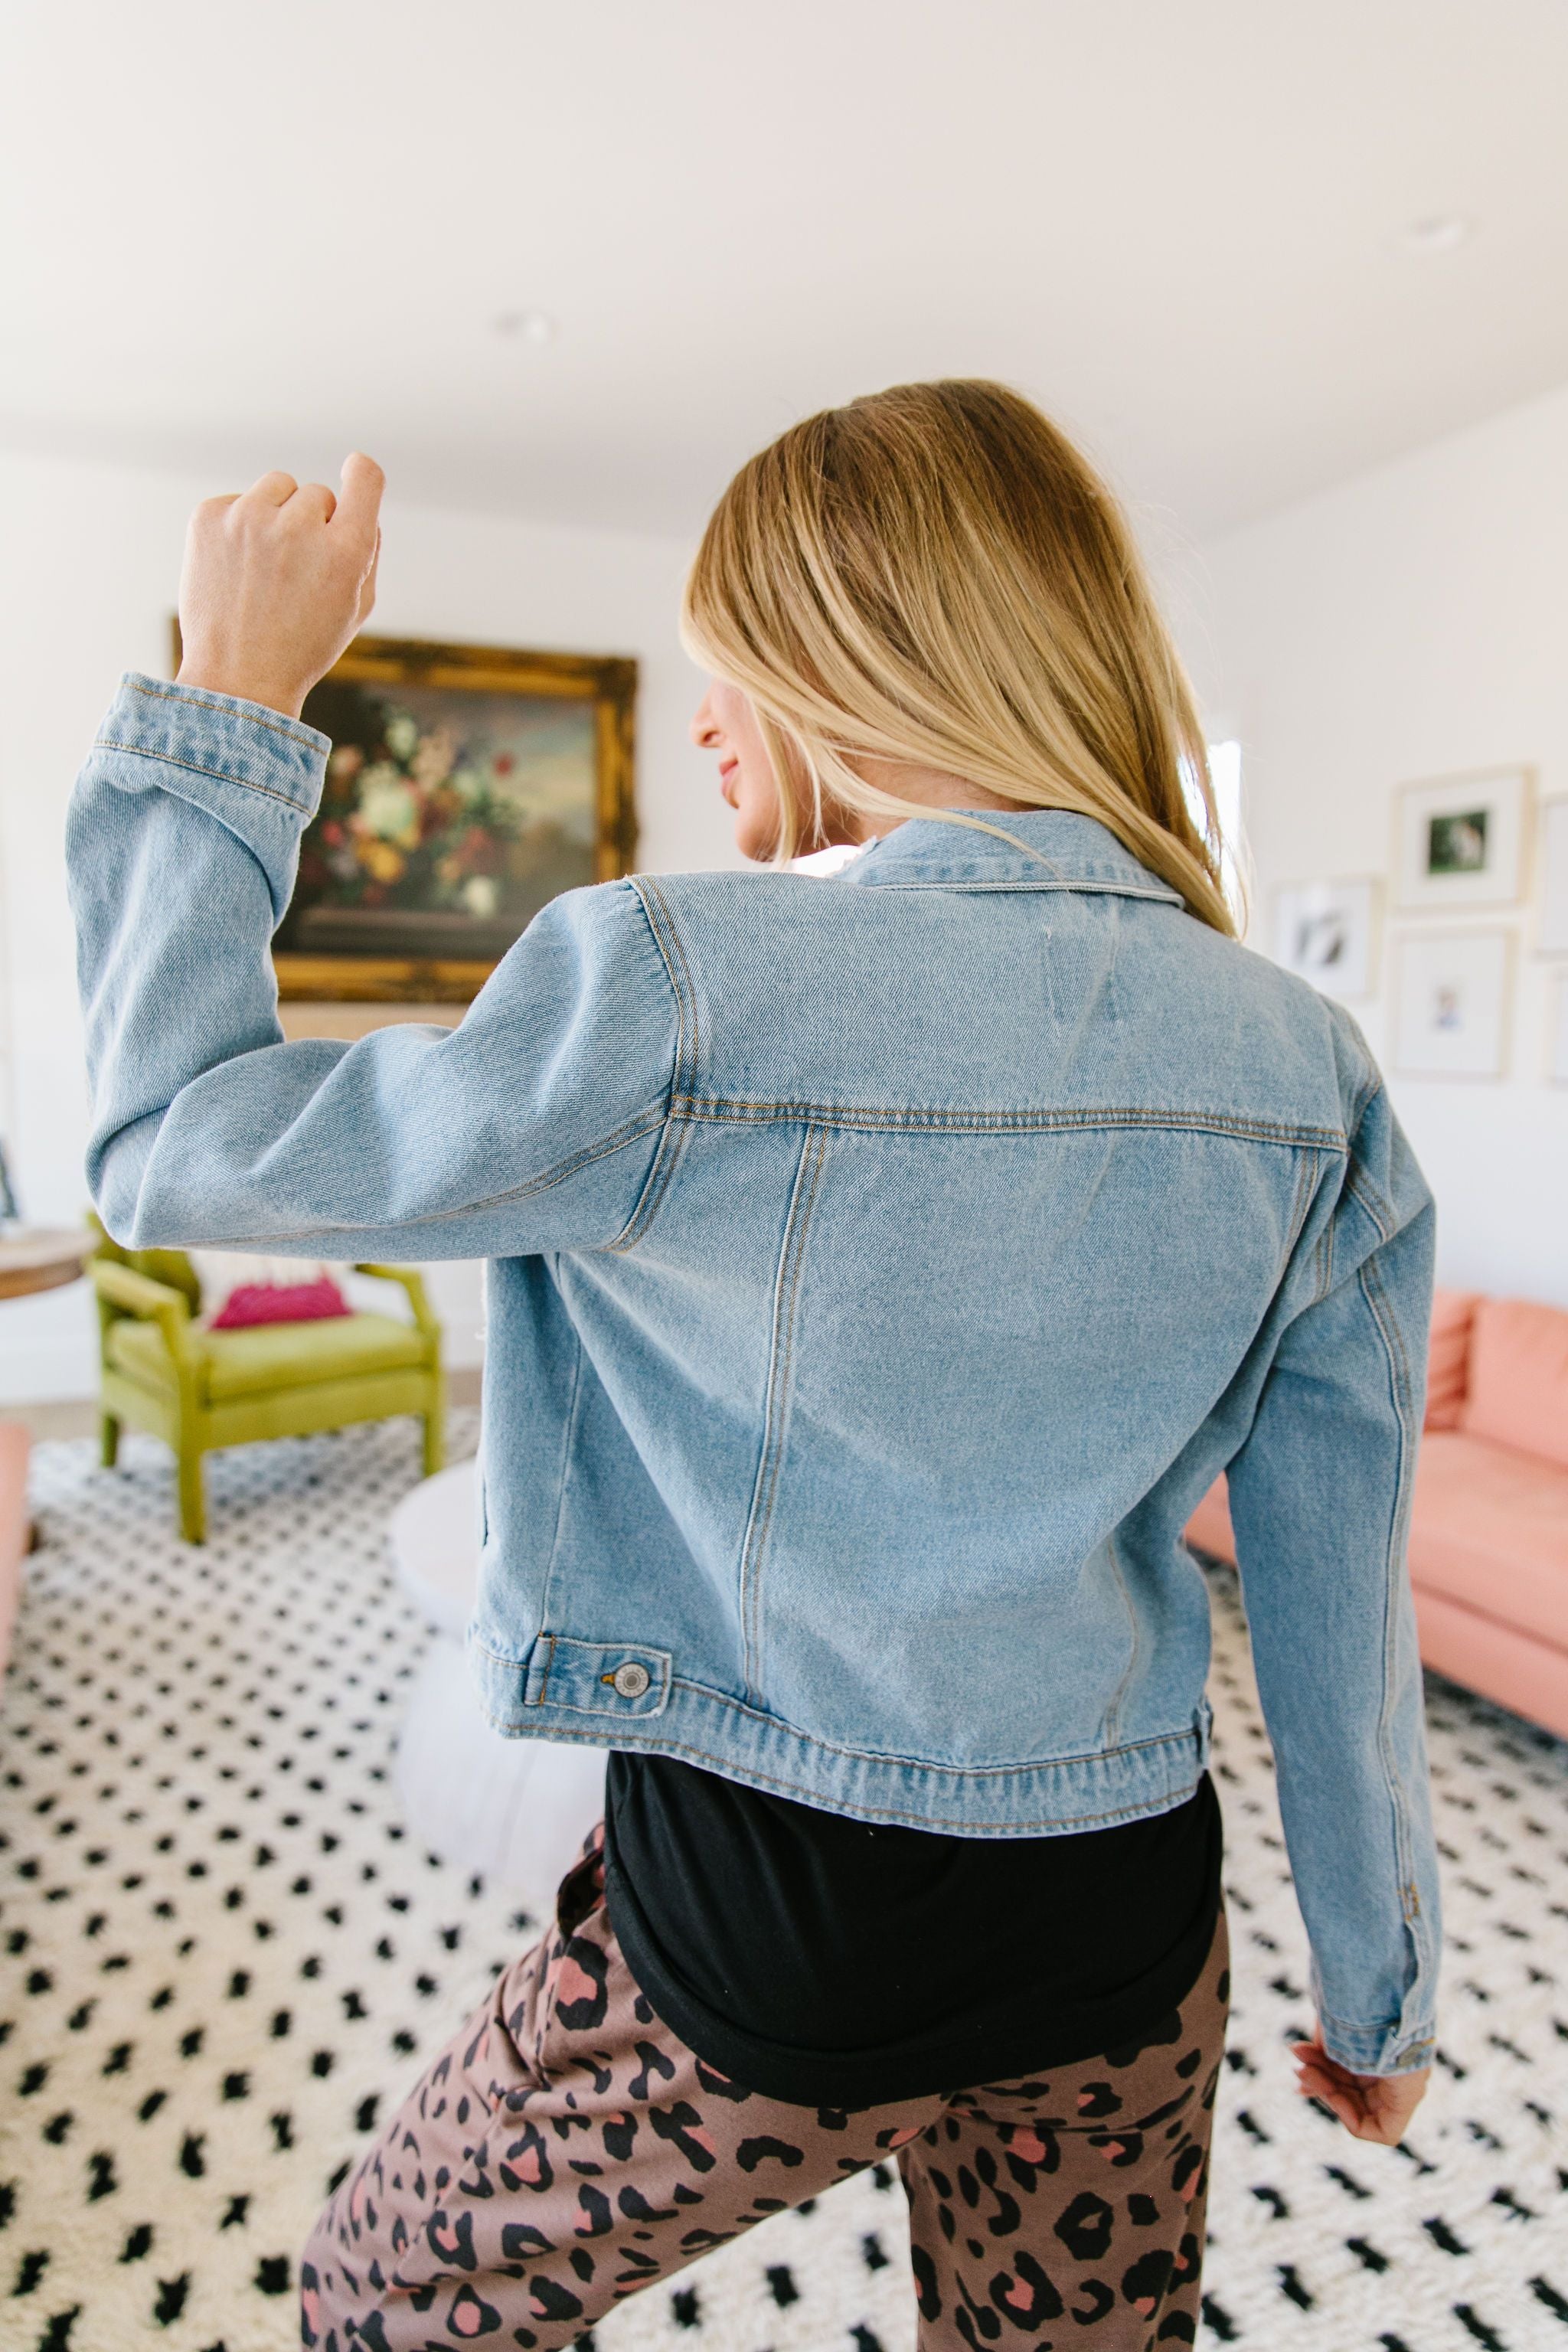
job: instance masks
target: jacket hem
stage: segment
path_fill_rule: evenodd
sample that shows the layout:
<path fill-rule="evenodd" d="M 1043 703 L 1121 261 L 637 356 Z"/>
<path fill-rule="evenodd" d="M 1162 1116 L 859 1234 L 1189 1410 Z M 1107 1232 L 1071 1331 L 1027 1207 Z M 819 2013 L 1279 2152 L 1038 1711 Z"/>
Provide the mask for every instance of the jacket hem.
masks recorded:
<path fill-rule="evenodd" d="M 604 1696 L 590 1708 L 553 1701 L 533 1664 L 498 1658 L 470 1633 L 468 1659 L 486 1719 L 504 1737 L 546 1738 L 669 1754 L 752 1787 L 850 1817 L 977 1836 L 1005 1837 L 1071 1832 L 1148 1817 L 1174 1808 L 1193 1796 L 1209 1759 L 1208 1706 L 1185 1727 L 1098 1753 L 993 1765 L 948 1765 L 840 1748 L 712 1689 L 675 1676 L 642 1685 L 629 1702 L 618 1703 L 611 1682 L 594 1677 Z M 658 1654 L 633 1643 L 625 1646 L 641 1661 Z"/>

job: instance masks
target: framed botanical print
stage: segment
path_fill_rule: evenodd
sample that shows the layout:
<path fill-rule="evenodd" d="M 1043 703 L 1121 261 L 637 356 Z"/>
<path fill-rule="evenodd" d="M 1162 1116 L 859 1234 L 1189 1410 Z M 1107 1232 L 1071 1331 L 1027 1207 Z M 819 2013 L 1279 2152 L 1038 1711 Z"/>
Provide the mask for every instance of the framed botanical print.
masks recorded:
<path fill-rule="evenodd" d="M 279 993 L 286 1000 L 467 1003 L 540 908 L 562 890 L 626 874 L 635 858 L 634 730 L 635 660 L 361 635 L 306 699 L 302 718 L 332 740 L 321 809 L 303 836 L 295 891 L 273 943 Z"/>
<path fill-rule="evenodd" d="M 1554 1084 L 1568 1087 L 1568 967 L 1552 973 L 1550 986 L 1549 1075 Z"/>
<path fill-rule="evenodd" d="M 1531 780 L 1528 770 L 1513 769 L 1408 784 L 1399 793 L 1395 866 L 1395 903 L 1402 908 L 1432 912 L 1516 903 L 1523 890 Z"/>
<path fill-rule="evenodd" d="M 1541 813 L 1541 846 L 1542 896 L 1536 946 L 1541 954 L 1568 955 L 1568 798 L 1558 798 L 1543 803 Z"/>
<path fill-rule="evenodd" d="M 1394 960 L 1394 1067 L 1405 1075 L 1452 1078 L 1496 1078 L 1506 1071 L 1513 938 L 1508 931 L 1477 929 L 1441 933 L 1412 933 L 1398 940 Z"/>
<path fill-rule="evenodd" d="M 1377 886 L 1370 877 L 1341 881 L 1303 882 L 1281 887 L 1275 895 L 1274 961 L 1336 998 L 1359 999 L 1372 993 L 1375 965 Z"/>

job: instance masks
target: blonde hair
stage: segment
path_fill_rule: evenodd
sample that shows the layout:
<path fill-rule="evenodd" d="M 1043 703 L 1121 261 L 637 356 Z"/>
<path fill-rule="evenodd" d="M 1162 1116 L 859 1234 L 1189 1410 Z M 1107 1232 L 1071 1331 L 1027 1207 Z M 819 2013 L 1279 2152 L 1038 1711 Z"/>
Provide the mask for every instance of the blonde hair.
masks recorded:
<path fill-rule="evenodd" d="M 1237 929 L 1221 884 L 1219 827 L 1202 731 L 1187 679 L 1152 598 L 1130 529 L 1111 493 L 1076 448 L 1029 401 L 997 383 L 957 380 L 898 386 L 801 421 L 741 468 L 710 519 L 686 587 L 681 634 L 693 658 L 750 696 L 774 774 L 779 818 L 773 855 L 782 863 L 802 845 L 797 780 L 805 785 L 816 840 L 833 805 L 869 819 L 914 814 L 1005 835 L 1005 824 L 903 801 L 869 783 L 853 763 L 870 759 L 939 770 L 1016 803 L 1079 812 L 1106 825 L 1133 856 L 1177 889 L 1192 914 L 1227 935 Z M 1206 818 L 1195 825 L 1184 786 L 1190 779 Z"/>

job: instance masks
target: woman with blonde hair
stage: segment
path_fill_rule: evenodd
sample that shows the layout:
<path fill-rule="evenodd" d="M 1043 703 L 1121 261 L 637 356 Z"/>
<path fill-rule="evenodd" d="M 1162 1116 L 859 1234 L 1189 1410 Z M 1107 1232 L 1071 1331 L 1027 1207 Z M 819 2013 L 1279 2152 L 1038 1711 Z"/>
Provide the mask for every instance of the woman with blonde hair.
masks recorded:
<path fill-rule="evenodd" d="M 481 1705 L 502 1732 L 609 1746 L 606 1819 L 562 1886 L 553 1927 L 500 1978 L 331 2201 L 301 2264 L 304 2343 L 396 2352 L 490 2335 L 542 2352 L 758 2220 L 891 2156 L 908 2189 L 922 2347 L 1087 2340 L 1113 2351 L 1195 2341 L 1212 2108 L 1228 1992 L 1217 1802 L 1206 1773 L 1208 1598 L 1182 1529 L 1225 1468 L 1320 2018 L 1300 2082 L 1363 2138 L 1395 2140 L 1426 2085 L 1439 1931 L 1416 1655 L 1403 1558 L 1431 1278 L 1432 1206 L 1363 1041 L 1342 1012 L 1236 943 L 1198 724 L 1122 517 L 1089 465 L 1029 403 L 996 384 L 899 387 L 801 423 L 741 470 L 710 521 L 687 589 L 686 642 L 713 679 L 695 722 L 757 872 L 633 877 L 548 905 L 452 1034 L 391 1026 L 353 1044 L 281 1041 L 268 954 L 330 747 L 298 714 L 371 604 L 380 474 L 353 458 L 340 496 L 278 476 L 197 512 L 187 553 L 179 681 L 128 677 L 78 789 L 71 853 L 95 1091 L 93 1196 L 121 1242 L 490 1258 L 481 1588 L 469 1643 Z M 832 875 L 786 862 L 834 844 L 855 853 Z"/>

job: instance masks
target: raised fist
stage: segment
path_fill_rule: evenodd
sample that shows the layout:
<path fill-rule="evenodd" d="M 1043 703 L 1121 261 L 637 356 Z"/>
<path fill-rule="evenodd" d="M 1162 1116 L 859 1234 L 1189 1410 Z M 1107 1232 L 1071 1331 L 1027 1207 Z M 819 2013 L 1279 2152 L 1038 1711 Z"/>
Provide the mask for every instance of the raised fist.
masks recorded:
<path fill-rule="evenodd" d="M 256 701 L 297 719 L 308 692 L 341 655 L 372 610 L 380 540 L 378 515 L 384 477 L 372 458 L 354 453 L 344 461 L 339 493 L 321 484 L 298 485 L 287 473 L 269 472 L 242 495 L 211 499 L 196 509 L 187 531 L 179 601 L 183 656 L 178 682 Z"/>

